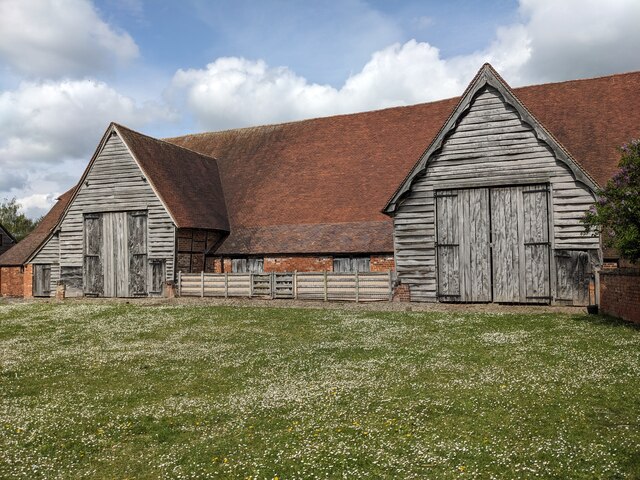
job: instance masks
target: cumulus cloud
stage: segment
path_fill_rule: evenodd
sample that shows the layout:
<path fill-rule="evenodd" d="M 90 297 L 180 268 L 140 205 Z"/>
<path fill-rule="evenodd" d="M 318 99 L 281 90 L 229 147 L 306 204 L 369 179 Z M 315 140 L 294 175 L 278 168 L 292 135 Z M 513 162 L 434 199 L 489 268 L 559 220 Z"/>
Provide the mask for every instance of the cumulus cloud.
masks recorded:
<path fill-rule="evenodd" d="M 29 208 L 30 214 L 42 214 L 43 205 L 51 205 L 54 195 L 38 196 L 36 192 L 48 192 L 61 193 L 77 181 L 109 123 L 115 121 L 139 129 L 153 122 L 173 120 L 173 114 L 167 107 L 151 103 L 139 104 L 131 98 L 121 94 L 105 83 L 90 80 L 24 83 L 15 90 L 0 93 L 0 197 L 17 196 L 19 201 Z"/>
<path fill-rule="evenodd" d="M 403 44 L 395 44 L 374 53 L 361 71 L 350 76 L 340 88 L 311 82 L 286 67 L 271 67 L 264 62 L 235 57 L 220 58 L 201 69 L 177 70 L 170 88 L 171 98 L 180 102 L 194 116 L 201 129 L 218 129 L 291 120 L 429 101 L 459 95 L 483 63 L 490 62 L 512 86 L 542 82 L 579 78 L 632 70 L 640 68 L 640 31 L 635 24 L 640 15 L 640 3 L 636 0 L 613 0 L 605 4 L 598 0 L 522 0 L 519 9 L 521 21 L 498 28 L 492 43 L 470 54 L 444 59 L 435 45 L 411 40 Z"/>
<path fill-rule="evenodd" d="M 129 34 L 118 31 L 102 20 L 90 0 L 1 0 L 0 5 L 0 57 L 14 69 L 23 74 L 47 77 L 85 75 L 108 70 L 121 63 L 126 62 L 138 56 L 138 47 Z"/>
<path fill-rule="evenodd" d="M 139 105 L 132 99 L 119 93 L 105 83 L 91 80 L 70 80 L 57 82 L 23 83 L 17 90 L 0 93 L 0 164 L 5 168 L 14 168 L 46 162 L 55 163 L 65 159 L 84 157 L 91 153 L 109 122 L 114 121 L 139 128 L 153 121 L 171 119 L 171 113 L 167 108 L 154 104 Z"/>
<path fill-rule="evenodd" d="M 520 0 L 520 9 L 532 53 L 530 61 L 523 65 L 522 74 L 523 79 L 539 82 L 595 76 L 640 69 L 640 29 L 637 24 L 640 19 L 640 3 L 636 0 L 611 0 L 604 2 L 600 0 Z"/>
<path fill-rule="evenodd" d="M 253 61 L 242 58 L 221 58 L 201 69 L 180 70 L 175 74 L 170 91 L 173 99 L 180 98 L 202 127 L 213 129 L 283 121 L 416 103 L 454 96 L 460 93 L 484 61 L 492 61 L 500 71 L 517 69 L 529 57 L 526 40 L 516 29 L 502 31 L 489 50 L 468 56 L 446 60 L 441 57 L 438 49 L 430 44 L 412 40 L 402 44 L 395 44 L 375 53 L 359 73 L 349 77 L 341 88 L 312 83 L 285 67 L 270 67 L 263 61 Z"/>

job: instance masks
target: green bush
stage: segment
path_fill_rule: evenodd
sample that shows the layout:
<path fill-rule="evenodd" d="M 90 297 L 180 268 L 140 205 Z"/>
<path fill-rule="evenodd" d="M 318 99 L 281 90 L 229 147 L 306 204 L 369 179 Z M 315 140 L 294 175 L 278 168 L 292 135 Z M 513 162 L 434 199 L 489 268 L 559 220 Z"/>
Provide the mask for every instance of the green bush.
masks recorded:
<path fill-rule="evenodd" d="M 621 147 L 621 159 L 619 164 L 620 170 L 607 184 L 602 190 L 598 191 L 598 200 L 586 214 L 583 220 L 587 231 L 596 231 L 602 234 L 605 246 L 615 248 L 621 256 L 635 263 L 640 260 L 640 140 L 635 140 Z"/>

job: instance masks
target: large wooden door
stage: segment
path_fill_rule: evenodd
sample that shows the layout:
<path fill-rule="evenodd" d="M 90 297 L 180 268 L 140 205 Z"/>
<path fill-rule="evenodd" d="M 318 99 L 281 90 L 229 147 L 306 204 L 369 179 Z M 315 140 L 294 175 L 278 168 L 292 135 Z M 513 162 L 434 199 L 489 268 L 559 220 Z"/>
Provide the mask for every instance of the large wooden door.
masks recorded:
<path fill-rule="evenodd" d="M 126 297 L 146 295 L 147 291 L 147 212 L 108 212 L 104 213 L 85 215 L 84 227 L 85 231 L 84 280 L 84 289 L 86 294 L 110 297 Z"/>
<path fill-rule="evenodd" d="M 450 190 L 437 192 L 436 197 L 438 269 L 438 293 L 442 301 L 491 302 L 490 230 L 488 213 L 489 203 L 489 189 L 483 189 Z"/>
<path fill-rule="evenodd" d="M 549 261 L 548 192 L 546 185 L 466 189 L 437 191 L 435 195 L 436 211 L 436 233 L 438 294 L 440 301 L 526 303 L 546 303 L 550 302 Z"/>
<path fill-rule="evenodd" d="M 550 299 L 548 208 L 548 193 L 546 185 L 491 188 L 492 269 L 493 273 L 493 298 L 494 302 L 515 303 L 548 303 Z"/>

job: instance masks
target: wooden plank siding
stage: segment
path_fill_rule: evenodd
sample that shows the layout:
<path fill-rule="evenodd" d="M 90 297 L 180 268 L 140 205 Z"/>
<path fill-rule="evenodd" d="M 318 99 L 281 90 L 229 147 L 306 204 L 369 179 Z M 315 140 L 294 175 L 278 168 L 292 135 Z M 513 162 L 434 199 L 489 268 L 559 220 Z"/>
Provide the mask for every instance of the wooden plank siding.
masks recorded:
<path fill-rule="evenodd" d="M 50 265 L 51 269 L 49 279 L 50 282 L 49 295 L 54 296 L 58 280 L 60 279 L 60 245 L 58 232 L 55 232 L 43 246 L 38 254 L 31 263 L 38 265 Z"/>
<path fill-rule="evenodd" d="M 428 159 L 426 169 L 414 177 L 409 194 L 398 204 L 394 214 L 394 240 L 398 278 L 404 283 L 410 285 L 412 301 L 436 301 L 437 287 L 435 209 L 434 194 L 436 190 L 542 184 L 550 185 L 550 216 L 552 224 L 551 245 L 554 249 L 573 250 L 599 250 L 599 238 L 585 235 L 580 220 L 586 210 L 594 200 L 589 188 L 576 180 L 575 176 L 566 164 L 557 160 L 551 148 L 537 137 L 533 128 L 521 119 L 516 109 L 505 101 L 504 97 L 493 87 L 487 86 L 480 89 L 439 149 Z"/>
<path fill-rule="evenodd" d="M 170 216 L 118 135 L 114 133 L 107 139 L 65 215 L 59 228 L 59 234 L 50 238 L 31 263 L 59 265 L 59 268 L 51 270 L 51 281 L 53 287 L 61 277 L 60 268 L 82 268 L 84 256 L 84 235 L 83 231 L 84 215 L 90 213 L 136 211 L 148 211 L 147 228 L 147 258 L 149 262 L 156 260 L 164 260 L 165 280 L 173 280 L 174 275 L 175 228 Z"/>

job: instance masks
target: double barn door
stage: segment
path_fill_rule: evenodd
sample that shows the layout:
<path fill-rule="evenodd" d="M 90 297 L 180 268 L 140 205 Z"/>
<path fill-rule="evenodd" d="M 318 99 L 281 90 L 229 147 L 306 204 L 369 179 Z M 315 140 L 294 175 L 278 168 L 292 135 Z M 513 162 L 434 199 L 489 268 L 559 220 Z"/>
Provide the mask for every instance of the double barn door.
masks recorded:
<path fill-rule="evenodd" d="M 526 186 L 447 190 L 435 192 L 436 214 L 438 296 L 441 301 L 527 303 L 550 303 L 550 274 L 548 196 L 548 185 L 530 185 Z"/>
<path fill-rule="evenodd" d="M 84 294 L 110 297 L 131 297 L 147 294 L 147 214 L 144 210 L 139 212 L 115 212 L 88 214 L 84 216 L 84 265 L 83 272 Z"/>

